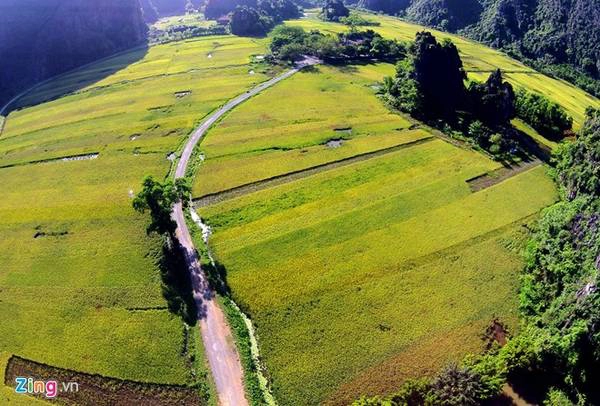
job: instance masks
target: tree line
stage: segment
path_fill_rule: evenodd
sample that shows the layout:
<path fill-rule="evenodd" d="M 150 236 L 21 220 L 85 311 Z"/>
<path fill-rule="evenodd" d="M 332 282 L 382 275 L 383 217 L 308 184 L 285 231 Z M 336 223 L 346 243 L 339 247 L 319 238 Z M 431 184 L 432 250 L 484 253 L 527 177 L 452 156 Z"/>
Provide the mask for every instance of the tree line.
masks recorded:
<path fill-rule="evenodd" d="M 403 57 L 405 53 L 405 45 L 397 41 L 385 39 L 379 34 L 370 29 L 362 31 L 355 28 L 351 29 L 347 32 L 334 35 L 322 33 L 316 30 L 308 32 L 299 27 L 279 26 L 274 29 L 271 38 L 269 58 L 275 62 L 293 62 L 301 59 L 306 55 L 316 56 L 329 63 L 345 63 L 350 61 L 371 60 L 377 59 L 382 60 L 395 61 Z"/>
<path fill-rule="evenodd" d="M 429 32 L 418 32 L 415 40 L 407 49 L 406 57 L 396 65 L 396 76 L 384 78 L 382 89 L 383 96 L 389 105 L 440 128 L 451 134 L 465 135 L 482 148 L 499 157 L 508 157 L 519 149 L 519 136 L 510 123 L 513 118 L 519 117 L 548 138 L 560 139 L 572 127 L 572 120 L 558 104 L 551 102 L 542 95 L 530 93 L 522 89 L 515 91 L 510 83 L 504 81 L 501 70 L 493 71 L 485 82 L 468 81 L 457 47 L 448 39 L 440 42 Z"/>

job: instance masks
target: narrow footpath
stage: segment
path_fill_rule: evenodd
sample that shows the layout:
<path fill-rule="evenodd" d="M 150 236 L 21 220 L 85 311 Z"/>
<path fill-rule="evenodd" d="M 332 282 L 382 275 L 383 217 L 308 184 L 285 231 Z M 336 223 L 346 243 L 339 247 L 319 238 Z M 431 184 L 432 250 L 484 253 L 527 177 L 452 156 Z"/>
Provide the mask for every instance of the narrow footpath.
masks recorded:
<path fill-rule="evenodd" d="M 177 223 L 176 235 L 185 252 L 191 277 L 194 298 L 198 308 L 198 320 L 207 357 L 216 388 L 219 404 L 223 406 L 244 406 L 249 404 L 245 394 L 243 379 L 243 371 L 233 337 L 225 316 L 215 299 L 215 295 L 202 271 L 199 258 L 186 223 L 182 205 L 178 202 L 173 209 L 173 217 Z M 286 72 L 261 84 L 228 102 L 207 117 L 193 133 L 185 146 L 175 172 L 175 178 L 184 178 L 193 150 L 211 126 L 215 124 L 222 116 L 240 104 L 259 93 L 296 73 L 305 67 L 316 64 L 317 60 L 307 58 Z"/>

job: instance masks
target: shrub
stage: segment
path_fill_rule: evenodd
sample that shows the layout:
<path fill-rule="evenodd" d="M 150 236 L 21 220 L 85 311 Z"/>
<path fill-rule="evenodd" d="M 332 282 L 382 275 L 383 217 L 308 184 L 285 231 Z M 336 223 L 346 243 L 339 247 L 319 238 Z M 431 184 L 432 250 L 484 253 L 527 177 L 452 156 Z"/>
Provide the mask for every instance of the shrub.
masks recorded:
<path fill-rule="evenodd" d="M 566 131 L 572 129 L 573 120 L 560 105 L 551 101 L 539 94 L 528 92 L 521 88 L 516 94 L 516 100 L 515 104 L 517 116 L 527 123 L 545 137 L 555 139 L 559 139 L 563 137 Z"/>

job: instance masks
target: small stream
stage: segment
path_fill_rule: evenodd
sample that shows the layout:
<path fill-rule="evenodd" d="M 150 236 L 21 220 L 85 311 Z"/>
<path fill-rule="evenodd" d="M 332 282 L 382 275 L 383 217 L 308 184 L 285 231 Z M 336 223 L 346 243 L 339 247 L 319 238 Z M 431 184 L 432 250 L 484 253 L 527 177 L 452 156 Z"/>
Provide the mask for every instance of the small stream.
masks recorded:
<path fill-rule="evenodd" d="M 241 310 L 233 300 L 226 298 L 238 312 L 244 321 L 250 337 L 251 351 L 252 357 L 255 364 L 258 378 L 265 401 L 270 406 L 278 406 L 270 390 L 268 381 L 263 372 L 265 370 L 260 358 L 259 348 L 253 324 L 250 318 L 243 312 Z M 190 206 L 190 214 L 193 221 L 200 229 L 202 233 L 202 238 L 207 248 L 207 254 L 210 261 L 214 266 L 214 260 L 210 252 L 208 242 L 212 232 L 211 228 L 201 220 L 202 219 L 195 210 L 193 206 Z"/>

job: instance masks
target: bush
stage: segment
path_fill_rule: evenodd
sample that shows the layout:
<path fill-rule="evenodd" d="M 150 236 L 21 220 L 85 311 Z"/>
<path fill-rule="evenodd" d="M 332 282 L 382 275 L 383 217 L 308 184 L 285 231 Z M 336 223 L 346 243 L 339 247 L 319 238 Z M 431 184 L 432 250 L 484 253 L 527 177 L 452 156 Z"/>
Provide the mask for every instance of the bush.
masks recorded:
<path fill-rule="evenodd" d="M 450 406 L 475 406 L 480 405 L 483 400 L 487 399 L 487 389 L 483 383 L 480 375 L 470 369 L 453 364 L 448 367 L 435 378 L 432 383 L 432 392 L 439 402 L 438 404 Z"/>
<path fill-rule="evenodd" d="M 535 129 L 542 135 L 548 138 L 555 139 L 560 139 L 564 137 L 566 131 L 572 129 L 573 120 L 559 104 L 550 101 L 542 95 L 525 91 L 523 88 L 516 92 L 516 100 L 515 104 L 516 110 L 516 115 Z"/>
<path fill-rule="evenodd" d="M 338 20 L 343 24 L 353 27 L 362 26 L 380 26 L 380 22 L 367 19 L 358 14 L 354 13 L 350 13 L 350 15 L 346 17 L 342 17 Z"/>

